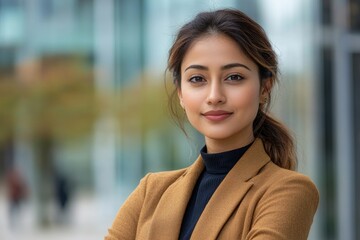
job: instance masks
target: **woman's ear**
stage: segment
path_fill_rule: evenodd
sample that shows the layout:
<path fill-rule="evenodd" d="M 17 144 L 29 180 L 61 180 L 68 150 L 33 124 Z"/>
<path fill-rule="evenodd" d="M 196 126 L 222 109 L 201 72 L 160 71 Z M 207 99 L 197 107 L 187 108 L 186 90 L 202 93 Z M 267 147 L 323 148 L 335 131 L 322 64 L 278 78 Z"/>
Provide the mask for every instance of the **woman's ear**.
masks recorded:
<path fill-rule="evenodd" d="M 263 81 L 261 88 L 260 97 L 260 101 L 263 103 L 265 103 L 269 97 L 270 91 L 271 91 L 272 83 L 271 78 L 268 78 L 264 80 Z"/>

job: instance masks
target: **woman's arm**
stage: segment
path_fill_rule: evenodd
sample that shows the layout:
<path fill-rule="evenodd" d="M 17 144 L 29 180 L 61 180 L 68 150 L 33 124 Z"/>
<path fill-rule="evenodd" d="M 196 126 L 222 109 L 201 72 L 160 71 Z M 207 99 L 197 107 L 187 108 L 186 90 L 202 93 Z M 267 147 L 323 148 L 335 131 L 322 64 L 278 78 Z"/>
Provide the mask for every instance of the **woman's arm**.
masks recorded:
<path fill-rule="evenodd" d="M 247 240 L 258 240 L 262 239 L 271 240 L 306 240 L 319 202 L 319 194 L 314 184 L 307 177 L 297 174 L 284 177 L 272 185 L 268 189 L 259 202 L 255 211 L 252 228 L 246 237 Z"/>
<path fill-rule="evenodd" d="M 145 196 L 147 181 L 149 174 L 142 179 L 137 187 L 131 194 L 122 206 L 118 212 L 114 221 L 111 227 L 108 231 L 108 235 L 105 238 L 105 240 L 132 240 L 136 239 L 136 235 L 139 217 Z"/>

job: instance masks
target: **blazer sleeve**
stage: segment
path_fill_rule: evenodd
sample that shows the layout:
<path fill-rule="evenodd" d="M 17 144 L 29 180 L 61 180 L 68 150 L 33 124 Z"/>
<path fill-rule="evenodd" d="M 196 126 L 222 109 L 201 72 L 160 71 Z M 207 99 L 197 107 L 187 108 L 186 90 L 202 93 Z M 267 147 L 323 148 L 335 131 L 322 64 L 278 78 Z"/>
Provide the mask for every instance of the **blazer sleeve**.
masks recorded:
<path fill-rule="evenodd" d="M 280 179 L 276 182 L 268 189 L 259 202 L 254 214 L 253 224 L 251 229 L 246 237 L 247 240 L 306 240 L 319 202 L 319 195 L 317 189 L 310 179 L 305 176 L 298 174 L 291 174 Z"/>
<path fill-rule="evenodd" d="M 136 188 L 130 195 L 118 212 L 114 221 L 112 225 L 108 230 L 108 235 L 103 240 L 132 240 L 136 239 L 136 235 L 139 217 L 144 200 L 146 191 L 147 181 L 150 174 L 147 174 L 140 182 Z"/>

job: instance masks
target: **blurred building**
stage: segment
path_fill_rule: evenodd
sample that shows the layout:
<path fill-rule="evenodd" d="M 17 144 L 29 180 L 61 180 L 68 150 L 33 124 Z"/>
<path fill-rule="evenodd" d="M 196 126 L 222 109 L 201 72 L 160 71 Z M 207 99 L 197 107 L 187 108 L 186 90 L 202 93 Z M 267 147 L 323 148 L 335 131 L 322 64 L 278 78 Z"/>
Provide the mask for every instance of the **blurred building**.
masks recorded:
<path fill-rule="evenodd" d="M 325 236 L 329 239 L 334 239 L 333 235 L 340 239 L 359 239 L 360 208 L 358 203 L 360 199 L 359 165 L 360 153 L 359 149 L 360 131 L 358 126 L 360 109 L 360 100 L 358 94 L 360 79 L 360 2 L 351 0 L 347 1 L 343 0 L 322 0 L 319 6 L 320 11 L 319 20 L 320 26 L 317 39 L 319 58 L 318 80 L 319 98 L 319 127 L 320 133 L 319 146 L 321 150 L 321 163 L 320 168 L 323 172 L 323 177 L 321 183 L 322 191 L 322 212 L 324 216 Z"/>
<path fill-rule="evenodd" d="M 178 28 L 200 11 L 228 7 L 239 8 L 258 21 L 265 29 L 278 53 L 282 71 L 281 82 L 273 111 L 297 134 L 299 161 L 299 170 L 313 178 L 320 190 L 321 202 L 309 239 L 359 239 L 360 207 L 356 203 L 360 201 L 360 178 L 357 173 L 360 169 L 359 159 L 360 129 L 357 125 L 360 120 L 360 98 L 356 92 L 360 87 L 360 2 L 356 0 L 296 0 L 292 1 L 272 0 L 243 1 L 233 0 L 194 1 L 183 0 L 0 0 L 0 81 L 7 79 L 32 84 L 50 66 L 72 62 L 84 68 L 89 68 L 93 74 L 92 83 L 98 96 L 110 96 L 115 99 L 113 109 L 126 104 L 133 108 L 128 117 L 117 118 L 111 109 L 102 108 L 93 130 L 76 141 L 52 141 L 48 160 L 54 168 L 68 176 L 79 193 L 86 192 L 95 202 L 94 212 L 96 228 L 105 232 L 122 202 L 147 172 L 167 170 L 187 166 L 193 161 L 203 143 L 200 137 L 190 130 L 191 140 L 187 139 L 166 117 L 166 97 L 162 95 L 168 49 Z M 21 118 L 15 125 L 12 136 L 0 148 L 0 174 L 4 175 L 9 161 L 18 166 L 28 181 L 30 190 L 39 188 L 37 176 L 42 171 L 37 164 L 38 153 L 31 139 L 25 136 L 26 118 Z M 30 206 L 36 206 L 39 199 L 33 196 Z M 154 103 L 148 100 L 155 98 Z"/>

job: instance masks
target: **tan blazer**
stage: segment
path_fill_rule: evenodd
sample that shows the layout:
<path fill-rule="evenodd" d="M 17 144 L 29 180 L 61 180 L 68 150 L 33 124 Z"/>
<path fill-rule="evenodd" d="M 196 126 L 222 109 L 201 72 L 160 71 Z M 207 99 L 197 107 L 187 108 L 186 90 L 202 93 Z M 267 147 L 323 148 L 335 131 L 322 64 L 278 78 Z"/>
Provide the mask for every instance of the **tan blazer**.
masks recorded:
<path fill-rule="evenodd" d="M 198 221 L 190 239 L 198 240 L 225 239 L 230 240 L 234 239 L 253 240 L 265 239 L 270 240 L 299 240 L 306 239 L 318 205 L 319 197 L 317 189 L 308 177 L 295 172 L 283 169 L 271 162 L 269 157 L 264 150 L 261 140 L 257 139 L 223 180 L 210 199 Z M 190 167 L 181 170 L 148 174 L 141 181 L 139 185 L 120 209 L 105 239 L 110 240 L 119 239 L 123 240 L 132 239 L 167 240 L 178 239 L 183 216 L 197 179 L 204 167 L 200 156 Z"/>

